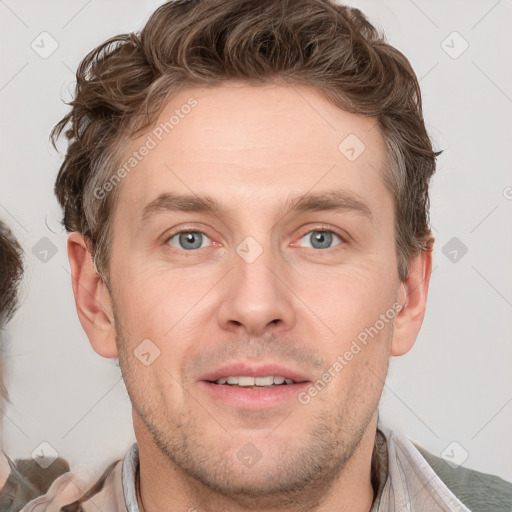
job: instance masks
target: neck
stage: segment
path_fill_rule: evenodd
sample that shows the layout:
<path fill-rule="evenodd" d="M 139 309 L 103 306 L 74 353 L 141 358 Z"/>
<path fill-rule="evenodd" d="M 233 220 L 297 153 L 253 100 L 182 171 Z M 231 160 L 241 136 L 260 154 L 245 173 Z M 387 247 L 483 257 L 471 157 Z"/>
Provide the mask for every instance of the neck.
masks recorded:
<path fill-rule="evenodd" d="M 216 490 L 206 486 L 176 465 L 158 448 L 140 420 L 133 422 L 139 450 L 139 492 L 138 499 L 140 512 L 155 512 L 161 510 L 206 510 L 210 512 L 240 512 L 244 511 L 259 512 L 349 512 L 370 512 L 374 498 L 374 493 L 371 481 L 371 461 L 375 441 L 377 420 L 375 416 L 368 426 L 358 446 L 350 458 L 326 486 L 320 488 L 318 484 L 313 485 L 308 489 L 303 488 L 293 496 L 273 496 L 268 499 L 241 500 L 236 497 L 223 495 Z"/>

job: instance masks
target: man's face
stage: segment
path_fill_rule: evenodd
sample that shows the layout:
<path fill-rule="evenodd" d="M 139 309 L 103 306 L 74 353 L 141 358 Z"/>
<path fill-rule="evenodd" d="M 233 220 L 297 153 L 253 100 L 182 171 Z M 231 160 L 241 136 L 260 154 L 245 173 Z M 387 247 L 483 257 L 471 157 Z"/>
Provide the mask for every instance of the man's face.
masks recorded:
<path fill-rule="evenodd" d="M 284 489 L 293 490 L 308 482 L 334 477 L 354 451 L 375 416 L 388 365 L 394 322 L 384 322 L 348 363 L 344 357 L 362 331 L 374 325 L 393 306 L 399 294 L 392 197 L 382 181 L 386 156 L 385 145 L 376 121 L 340 111 L 312 88 L 266 85 L 262 88 L 233 83 L 209 89 L 188 89 L 175 96 L 162 113 L 155 128 L 168 121 L 178 108 L 182 115 L 169 134 L 151 131 L 130 144 L 127 159 L 151 138 L 157 143 L 122 182 L 115 210 L 110 272 L 120 363 L 134 409 L 135 430 L 140 441 L 152 439 L 169 460 L 200 481 L 227 494 L 260 496 Z M 287 377 L 299 383 L 257 389 L 210 382 L 227 377 Z M 345 207 L 321 209 L 318 201 L 301 203 L 306 207 L 287 211 L 290 202 L 305 195 L 336 201 L 345 198 Z M 192 202 L 207 196 L 218 205 L 218 212 L 196 211 Z M 307 390 L 331 368 L 330 380 L 314 396 Z M 189 196 L 191 201 L 179 200 L 177 209 L 161 195 Z M 180 110 L 192 96 L 198 105 Z M 342 370 L 335 363 L 345 359 Z"/>

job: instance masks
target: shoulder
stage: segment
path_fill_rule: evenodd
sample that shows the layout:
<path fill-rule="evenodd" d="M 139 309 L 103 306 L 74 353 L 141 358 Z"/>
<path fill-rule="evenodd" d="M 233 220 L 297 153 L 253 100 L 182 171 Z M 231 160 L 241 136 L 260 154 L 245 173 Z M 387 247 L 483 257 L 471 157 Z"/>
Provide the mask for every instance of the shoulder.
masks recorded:
<path fill-rule="evenodd" d="M 488 474 L 460 466 L 454 468 L 441 458 L 434 455 L 423 448 L 413 443 L 422 456 L 452 493 L 473 512 L 512 512 L 512 483 L 492 474 Z"/>
<path fill-rule="evenodd" d="M 47 492 L 53 481 L 69 470 L 69 465 L 64 459 L 60 458 L 50 461 L 50 465 L 45 464 L 46 461 L 44 457 L 37 460 L 33 459 L 18 459 L 14 462 L 4 453 L 0 455 L 4 458 L 8 465 L 7 466 L 9 472 L 5 481 L 4 485 L 0 485 L 0 511 L 5 512 L 14 511 L 18 511 L 26 504 L 37 497 Z"/>
<path fill-rule="evenodd" d="M 110 464 L 104 471 L 100 478 L 95 480 L 70 472 L 65 473 L 55 480 L 46 493 L 27 504 L 21 512 L 40 512 L 54 510 L 87 512 L 92 511 L 97 511 L 99 506 L 100 510 L 125 511 L 121 477 L 122 465 L 122 459 Z"/>

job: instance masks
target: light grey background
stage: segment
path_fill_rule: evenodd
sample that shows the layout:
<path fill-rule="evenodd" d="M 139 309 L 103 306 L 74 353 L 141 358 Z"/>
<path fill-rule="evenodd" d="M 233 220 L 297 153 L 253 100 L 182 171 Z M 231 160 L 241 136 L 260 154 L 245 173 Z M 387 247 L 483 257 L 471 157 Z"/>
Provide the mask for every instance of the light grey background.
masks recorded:
<path fill-rule="evenodd" d="M 381 419 L 436 454 L 481 471 L 493 473 L 512 481 L 512 324 L 512 151 L 511 136 L 512 114 L 512 1 L 483 1 L 369 0 L 350 3 L 366 12 L 372 21 L 387 32 L 388 39 L 408 56 L 421 81 L 426 122 L 437 148 L 444 149 L 432 184 L 431 219 L 437 241 L 426 318 L 415 348 L 407 355 L 393 360 L 381 403 Z M 102 467 L 114 457 L 121 457 L 134 439 L 129 401 L 115 363 L 95 355 L 78 321 L 73 300 L 65 245 L 66 235 L 58 227 L 59 213 L 52 189 L 61 158 L 47 142 L 51 128 L 67 110 L 61 99 L 70 100 L 76 66 L 88 51 L 112 35 L 141 28 L 148 16 L 160 2 L 79 0 L 57 1 L 0 0 L 0 144 L 0 217 L 10 225 L 26 251 L 27 271 L 22 293 L 22 306 L 3 336 L 3 356 L 8 367 L 7 380 L 11 403 L 5 405 L 2 418 L 4 450 L 12 457 L 27 457 L 43 442 L 47 442 L 75 468 L 85 470 Z M 32 253 L 49 247 L 57 251 L 44 262 Z M 59 46 L 50 56 L 40 54 L 51 50 L 54 39 Z"/>

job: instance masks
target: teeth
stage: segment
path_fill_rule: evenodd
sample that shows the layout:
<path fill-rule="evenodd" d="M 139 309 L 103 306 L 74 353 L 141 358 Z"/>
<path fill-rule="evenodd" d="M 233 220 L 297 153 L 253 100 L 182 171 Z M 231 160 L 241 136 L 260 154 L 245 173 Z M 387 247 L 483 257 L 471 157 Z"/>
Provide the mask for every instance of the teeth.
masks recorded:
<path fill-rule="evenodd" d="M 277 385 L 281 385 L 284 383 L 288 384 L 292 384 L 295 382 L 291 379 L 286 379 L 281 376 L 254 377 L 246 376 L 231 376 L 219 378 L 216 382 L 218 384 L 226 384 L 236 385 L 244 387 L 255 386 L 259 386 L 263 387 Z"/>
<path fill-rule="evenodd" d="M 252 377 L 245 377 L 241 376 L 239 377 L 238 378 L 238 385 L 241 386 L 253 386 L 255 382 L 255 379 Z"/>
<path fill-rule="evenodd" d="M 254 379 L 254 381 L 255 385 L 260 386 L 268 386 L 274 384 L 274 378 L 271 376 L 267 377 L 258 377 Z"/>

